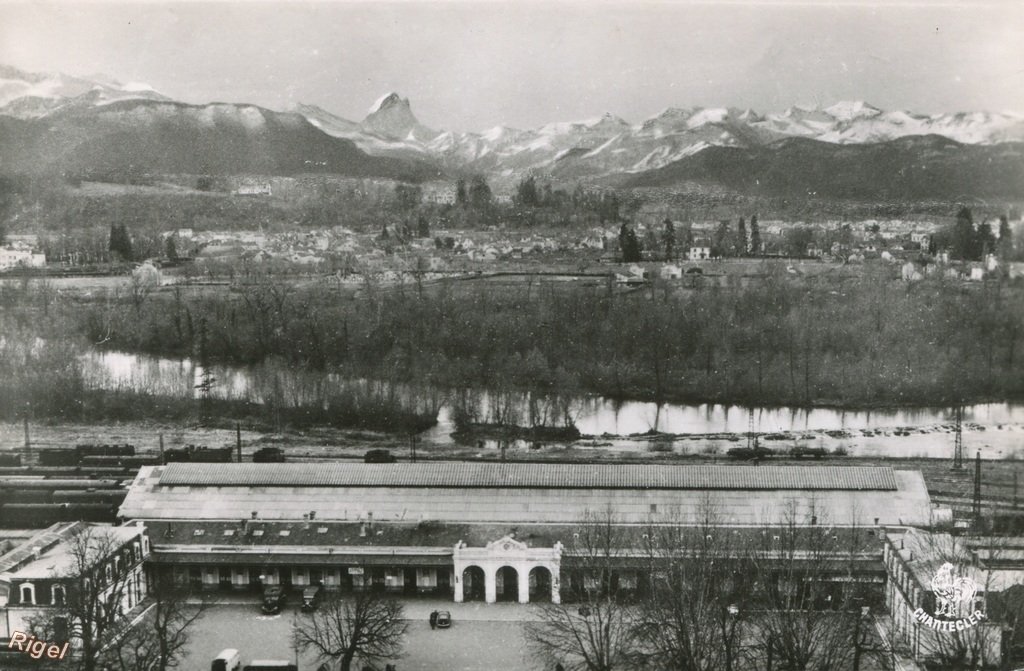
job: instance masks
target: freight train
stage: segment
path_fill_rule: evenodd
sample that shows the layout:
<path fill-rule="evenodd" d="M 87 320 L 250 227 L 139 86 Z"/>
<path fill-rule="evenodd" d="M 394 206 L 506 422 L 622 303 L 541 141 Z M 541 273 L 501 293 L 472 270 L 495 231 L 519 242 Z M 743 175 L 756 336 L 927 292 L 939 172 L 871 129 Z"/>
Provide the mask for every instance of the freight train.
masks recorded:
<path fill-rule="evenodd" d="M 114 479 L 88 479 L 0 476 L 0 527 L 13 528 L 25 528 L 44 527 L 56 522 L 65 521 L 115 522 L 117 511 L 126 494 L 121 481 Z"/>
<path fill-rule="evenodd" d="M 113 457 L 120 458 L 133 457 L 135 453 L 135 446 L 126 444 L 122 445 L 105 445 L 81 444 L 71 448 L 43 449 L 39 451 L 39 463 L 43 466 L 74 466 L 82 464 L 84 459 L 98 457 Z"/>

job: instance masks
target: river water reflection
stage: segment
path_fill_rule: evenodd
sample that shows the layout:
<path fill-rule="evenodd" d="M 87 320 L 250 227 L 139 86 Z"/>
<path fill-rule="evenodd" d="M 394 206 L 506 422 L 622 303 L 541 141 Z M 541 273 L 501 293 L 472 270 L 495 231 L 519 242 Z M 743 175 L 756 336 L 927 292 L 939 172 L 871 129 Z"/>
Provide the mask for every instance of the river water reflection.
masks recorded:
<path fill-rule="evenodd" d="M 621 402 L 595 396 L 532 400 L 529 394 L 507 394 L 498 398 L 493 394 L 456 391 L 344 377 L 337 374 L 293 369 L 281 363 L 270 362 L 252 366 L 214 366 L 214 396 L 263 403 L 272 398 L 289 405 L 316 404 L 331 396 L 353 390 L 387 394 L 412 409 L 438 413 L 438 425 L 424 433 L 425 441 L 435 443 L 451 442 L 453 407 L 468 408 L 483 422 L 498 416 L 517 418 L 520 424 L 529 424 L 528 417 L 546 417 L 549 424 L 568 416 L 583 435 L 602 438 L 582 441 L 583 446 L 609 444 L 617 449 L 647 449 L 651 441 L 636 436 L 651 431 L 672 434 L 700 434 L 709 441 L 721 440 L 723 449 L 736 441 L 736 436 L 710 436 L 706 434 L 744 434 L 751 429 L 757 434 L 775 434 L 780 443 L 844 449 L 854 455 L 947 457 L 951 450 L 953 415 L 952 408 L 903 408 L 887 410 L 847 410 L 828 408 L 755 407 L 752 413 L 746 407 L 711 404 L 661 404 L 637 401 Z M 182 397 L 195 396 L 202 369 L 191 361 L 112 352 L 95 352 L 84 357 L 83 364 L 87 385 L 107 389 L 126 389 Z M 965 441 L 969 454 L 982 449 L 984 457 L 996 458 L 1016 455 L 1024 458 L 1024 404 L 984 403 L 964 408 Z"/>

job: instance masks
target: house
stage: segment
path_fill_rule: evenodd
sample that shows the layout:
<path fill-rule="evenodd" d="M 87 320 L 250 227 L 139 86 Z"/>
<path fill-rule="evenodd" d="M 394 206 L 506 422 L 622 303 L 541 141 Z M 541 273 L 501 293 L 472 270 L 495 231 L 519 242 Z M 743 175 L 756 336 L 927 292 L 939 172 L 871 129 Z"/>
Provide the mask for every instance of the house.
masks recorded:
<path fill-rule="evenodd" d="M 97 602 L 117 600 L 119 612 L 127 613 L 144 599 L 149 590 L 143 563 L 149 557 L 150 548 L 145 527 L 140 524 L 116 527 L 78 522 L 56 523 L 0 556 L 0 645 L 5 647 L 14 632 L 28 632 L 30 622 L 52 612 L 56 628 L 63 626 L 66 633 L 70 625 L 61 613 L 72 590 L 98 589 Z M 68 635 L 57 631 L 56 638 L 66 641 Z"/>
<path fill-rule="evenodd" d="M 456 189 L 454 185 L 447 184 L 439 185 L 436 184 L 432 185 L 423 185 L 422 200 L 425 203 L 429 203 L 441 205 L 453 205 L 456 201 Z"/>
<path fill-rule="evenodd" d="M 19 249 L 8 247 L 0 247 L 0 270 L 5 270 L 17 267 L 44 267 L 46 263 L 46 258 L 44 254 L 34 252 L 29 249 Z"/>
<path fill-rule="evenodd" d="M 691 244 L 688 251 L 687 258 L 692 261 L 701 261 L 711 258 L 711 245 L 709 240 L 705 239 L 698 239 Z"/>
<path fill-rule="evenodd" d="M 908 261 L 901 266 L 901 278 L 905 281 L 918 281 L 924 278 L 923 277 L 916 264 Z"/>
<path fill-rule="evenodd" d="M 666 264 L 661 267 L 659 275 L 663 279 L 680 279 L 682 276 L 682 269 L 678 266 L 674 264 Z"/>
<path fill-rule="evenodd" d="M 920 249 L 927 250 L 929 247 L 931 239 L 931 235 L 926 232 L 915 231 L 910 234 L 911 242 L 918 244 Z"/>

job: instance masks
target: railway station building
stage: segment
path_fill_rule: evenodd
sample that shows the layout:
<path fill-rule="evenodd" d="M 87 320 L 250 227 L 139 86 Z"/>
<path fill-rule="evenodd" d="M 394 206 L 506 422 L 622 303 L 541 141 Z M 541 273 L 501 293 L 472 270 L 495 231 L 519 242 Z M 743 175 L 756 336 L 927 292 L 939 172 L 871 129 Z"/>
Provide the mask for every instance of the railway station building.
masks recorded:
<path fill-rule="evenodd" d="M 592 579 L 574 542 L 584 521 L 606 511 L 625 540 L 614 554 L 618 587 L 643 594 L 652 579 L 641 548 L 645 524 L 695 524 L 700 512 L 712 509 L 724 533 L 755 536 L 795 518 L 859 538 L 858 566 L 865 579 L 884 584 L 885 575 L 879 529 L 886 526 L 928 525 L 934 514 L 921 473 L 882 467 L 788 467 L 733 465 L 624 465 L 444 462 L 375 464 L 333 462 L 326 464 L 173 464 L 141 468 L 119 511 L 120 518 L 146 527 L 150 541 L 150 570 L 169 572 L 180 582 L 210 589 L 243 590 L 273 584 L 300 586 L 319 583 L 339 591 L 373 589 L 408 594 L 431 593 L 459 600 L 557 601 Z"/>

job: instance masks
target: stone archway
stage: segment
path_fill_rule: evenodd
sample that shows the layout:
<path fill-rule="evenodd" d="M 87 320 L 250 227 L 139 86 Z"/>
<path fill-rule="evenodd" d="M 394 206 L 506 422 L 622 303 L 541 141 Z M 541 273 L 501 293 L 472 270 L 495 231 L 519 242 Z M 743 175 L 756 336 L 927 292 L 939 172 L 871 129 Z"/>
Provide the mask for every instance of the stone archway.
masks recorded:
<path fill-rule="evenodd" d="M 501 567 L 496 571 L 495 586 L 495 595 L 497 601 L 509 601 L 514 602 L 519 600 L 519 582 L 520 578 L 517 570 L 510 566 L 506 565 Z"/>
<path fill-rule="evenodd" d="M 461 576 L 463 597 L 463 601 L 485 601 L 485 587 L 486 579 L 484 570 L 480 567 L 475 565 L 470 565 L 465 568 Z"/>
<path fill-rule="evenodd" d="M 528 593 L 530 602 L 550 602 L 552 597 L 552 575 L 550 569 L 545 566 L 538 565 L 530 569 L 528 577 L 529 587 Z"/>

